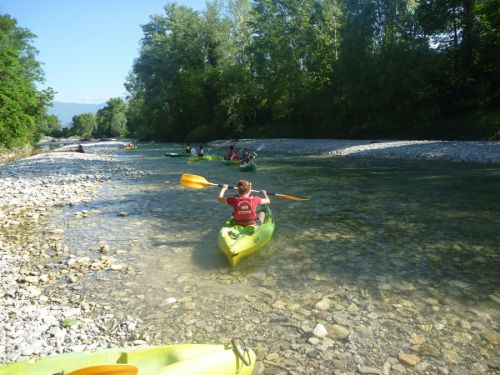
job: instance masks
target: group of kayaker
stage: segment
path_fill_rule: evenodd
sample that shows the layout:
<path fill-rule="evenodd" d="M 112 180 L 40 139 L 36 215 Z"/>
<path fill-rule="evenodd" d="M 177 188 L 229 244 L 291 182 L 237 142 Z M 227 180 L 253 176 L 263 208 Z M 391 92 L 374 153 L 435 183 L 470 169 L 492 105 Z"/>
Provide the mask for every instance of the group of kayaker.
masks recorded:
<path fill-rule="evenodd" d="M 247 148 L 244 148 L 241 158 L 239 157 L 238 153 L 234 150 L 234 146 L 230 144 L 229 149 L 229 150 L 225 156 L 224 155 L 224 160 L 234 160 L 236 161 L 241 160 L 241 164 L 248 164 L 252 162 L 257 156 L 258 155 L 254 152 L 249 152 Z"/>
<path fill-rule="evenodd" d="M 186 153 L 191 153 L 191 155 L 201 157 L 206 156 L 207 154 L 204 149 L 202 145 L 200 145 L 198 151 L 196 150 L 197 149 L 189 144 L 188 144 L 185 150 Z"/>

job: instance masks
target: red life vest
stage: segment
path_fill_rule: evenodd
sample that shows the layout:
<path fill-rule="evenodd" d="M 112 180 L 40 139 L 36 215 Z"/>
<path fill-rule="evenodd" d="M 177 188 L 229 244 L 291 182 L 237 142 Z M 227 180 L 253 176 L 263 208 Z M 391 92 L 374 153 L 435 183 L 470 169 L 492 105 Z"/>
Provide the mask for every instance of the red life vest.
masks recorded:
<path fill-rule="evenodd" d="M 257 215 L 256 210 L 257 206 L 261 204 L 261 198 L 257 196 L 244 197 L 238 196 L 234 196 L 227 199 L 228 204 L 232 206 L 234 210 L 233 215 L 233 221 L 235 225 L 247 226 L 248 225 L 255 225 L 256 223 Z"/>
<path fill-rule="evenodd" d="M 226 160 L 240 160 L 238 155 L 233 149 L 231 152 L 230 150 L 224 158 Z"/>

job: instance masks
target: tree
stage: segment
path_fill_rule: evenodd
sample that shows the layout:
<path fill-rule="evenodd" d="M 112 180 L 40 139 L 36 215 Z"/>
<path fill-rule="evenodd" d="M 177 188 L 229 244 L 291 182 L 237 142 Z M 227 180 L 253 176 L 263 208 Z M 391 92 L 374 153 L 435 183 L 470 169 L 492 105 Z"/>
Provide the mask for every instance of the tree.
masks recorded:
<path fill-rule="evenodd" d="M 55 137 L 60 137 L 61 129 L 61 123 L 59 119 L 56 115 L 47 115 L 43 124 L 43 128 L 42 130 L 43 134 Z"/>
<path fill-rule="evenodd" d="M 112 98 L 107 101 L 106 106 L 98 111 L 96 115 L 96 121 L 97 125 L 93 134 L 95 137 L 120 137 L 125 135 L 127 130 L 127 120 L 126 116 L 127 110 L 127 105 L 122 98 Z"/>
<path fill-rule="evenodd" d="M 92 113 L 85 113 L 73 116 L 72 121 L 72 125 L 70 131 L 71 135 L 76 135 L 85 138 L 90 138 L 96 126 L 96 116 Z"/>
<path fill-rule="evenodd" d="M 31 44 L 35 35 L 28 30 L 17 26 L 17 21 L 8 15 L 0 15 L 0 148 L 6 147 L 11 148 L 36 142 L 39 138 L 42 129 L 47 107 L 52 99 L 53 93 L 52 89 L 37 90 L 36 83 L 44 83 L 43 72 L 36 58 L 38 52 Z"/>

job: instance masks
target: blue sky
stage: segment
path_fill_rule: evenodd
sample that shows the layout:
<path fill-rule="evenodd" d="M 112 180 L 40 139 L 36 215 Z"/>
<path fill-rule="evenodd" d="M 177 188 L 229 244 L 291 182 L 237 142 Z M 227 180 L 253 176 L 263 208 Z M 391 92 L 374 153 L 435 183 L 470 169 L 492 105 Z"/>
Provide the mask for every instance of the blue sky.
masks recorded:
<path fill-rule="evenodd" d="M 37 36 L 33 44 L 39 51 L 38 59 L 43 65 L 46 81 L 43 87 L 51 87 L 57 92 L 54 100 L 63 102 L 84 103 L 102 103 L 113 97 L 125 96 L 124 82 L 127 75 L 132 69 L 133 60 L 138 56 L 139 42 L 143 35 L 140 26 L 149 22 L 149 17 L 154 14 L 164 14 L 163 6 L 172 1 L 164 0 L 0 0 L 0 14 L 7 14 L 16 19 L 19 27 L 27 28 Z M 201 11 L 205 9 L 205 0 L 178 0 L 174 2 Z"/>

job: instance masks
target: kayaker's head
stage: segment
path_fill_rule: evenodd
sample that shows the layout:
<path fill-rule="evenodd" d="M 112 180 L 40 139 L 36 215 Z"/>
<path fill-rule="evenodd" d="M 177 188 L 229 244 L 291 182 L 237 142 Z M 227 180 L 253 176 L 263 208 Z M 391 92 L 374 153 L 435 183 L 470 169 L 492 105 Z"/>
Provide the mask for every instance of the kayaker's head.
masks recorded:
<path fill-rule="evenodd" d="M 230 150 L 234 150 L 234 146 L 232 145 L 230 145 L 229 148 Z"/>
<path fill-rule="evenodd" d="M 240 195 L 244 195 L 250 193 L 251 189 L 251 182 L 247 180 L 240 180 L 237 185 L 238 191 Z"/>

